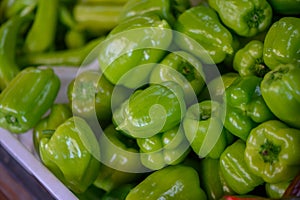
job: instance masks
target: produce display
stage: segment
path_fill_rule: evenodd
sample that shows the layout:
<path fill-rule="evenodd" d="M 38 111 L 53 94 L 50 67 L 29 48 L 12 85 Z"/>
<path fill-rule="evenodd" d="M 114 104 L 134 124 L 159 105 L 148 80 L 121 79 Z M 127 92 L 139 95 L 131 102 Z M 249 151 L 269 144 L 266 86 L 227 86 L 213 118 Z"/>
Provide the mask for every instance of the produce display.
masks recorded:
<path fill-rule="evenodd" d="M 41 163 L 52 173 L 79 199 L 119 200 L 154 199 L 198 200 L 283 199 L 292 199 L 300 196 L 300 6 L 299 0 L 202 0 L 197 1 L 177 0 L 1 0 L 0 8 L 0 127 L 16 135 L 31 131 L 35 151 Z M 56 98 L 63 84 L 53 67 L 77 67 L 77 74 L 67 86 L 64 102 L 57 103 Z"/>

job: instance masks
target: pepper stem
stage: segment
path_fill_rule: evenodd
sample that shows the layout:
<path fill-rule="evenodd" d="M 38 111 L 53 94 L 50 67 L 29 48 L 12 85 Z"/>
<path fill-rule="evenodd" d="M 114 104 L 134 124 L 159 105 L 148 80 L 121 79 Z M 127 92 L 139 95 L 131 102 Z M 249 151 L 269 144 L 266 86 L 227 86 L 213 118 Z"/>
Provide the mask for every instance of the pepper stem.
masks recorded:
<path fill-rule="evenodd" d="M 265 163 L 267 162 L 272 164 L 276 161 L 278 161 L 278 154 L 280 153 L 281 149 L 281 147 L 277 145 L 274 144 L 268 140 L 262 145 L 261 145 L 259 153 L 262 157 Z"/>

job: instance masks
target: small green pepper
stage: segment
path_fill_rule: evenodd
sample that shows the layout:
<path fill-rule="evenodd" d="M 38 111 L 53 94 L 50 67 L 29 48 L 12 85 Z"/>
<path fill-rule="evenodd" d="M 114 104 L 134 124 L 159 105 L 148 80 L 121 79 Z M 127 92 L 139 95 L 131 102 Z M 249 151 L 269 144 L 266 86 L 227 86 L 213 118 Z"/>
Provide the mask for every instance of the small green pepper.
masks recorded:
<path fill-rule="evenodd" d="M 241 49 L 237 51 L 234 57 L 233 64 L 233 68 L 242 76 L 255 75 L 259 77 L 263 77 L 270 69 L 264 64 L 263 59 L 263 42 L 262 42 L 258 40 L 253 40 L 248 43 Z"/>
<path fill-rule="evenodd" d="M 200 186 L 199 176 L 196 170 L 191 167 L 186 166 L 182 165 L 177 165 L 173 166 L 169 166 L 154 172 L 148 176 L 141 182 L 130 191 L 125 200 L 138 200 L 142 198 L 146 200 L 167 199 L 197 199 L 206 200 L 206 194 Z"/>
<path fill-rule="evenodd" d="M 157 170 L 162 168 L 168 165 L 175 165 L 183 161 L 186 157 L 190 151 L 189 143 L 185 137 L 183 130 L 177 126 L 173 128 L 162 133 L 160 133 L 148 138 L 137 138 L 137 143 L 140 148 L 140 153 L 141 161 L 144 166 L 152 170 Z"/>
<path fill-rule="evenodd" d="M 76 78 L 75 78 L 69 83 L 67 91 L 69 101 L 71 105 L 72 109 L 74 115 L 77 115 L 87 119 L 95 115 L 100 122 L 110 121 L 112 115 L 111 106 L 112 92 L 113 94 L 114 87 L 102 74 L 96 71 L 88 70 L 89 71 L 84 71 L 78 74 Z"/>
<path fill-rule="evenodd" d="M 222 173 L 225 180 L 228 184 L 231 189 L 238 194 L 245 194 L 252 191 L 256 187 L 264 183 L 263 179 L 259 176 L 255 175 L 248 167 L 244 158 L 244 154 L 246 146 L 245 142 L 239 139 L 225 149 L 220 158 L 220 169 Z"/>
<path fill-rule="evenodd" d="M 185 100 L 188 105 L 196 101 L 196 97 L 202 89 L 205 83 L 205 77 L 202 65 L 200 61 L 191 54 L 183 51 L 177 51 L 169 54 L 156 66 L 155 66 L 150 75 L 150 83 L 161 83 L 167 81 L 173 81 L 179 84 L 182 88 L 184 92 Z"/>
<path fill-rule="evenodd" d="M 101 161 L 103 164 L 100 168 L 97 178 L 93 184 L 98 187 L 108 192 L 110 192 L 124 184 L 128 184 L 136 181 L 140 178 L 142 173 L 148 170 L 142 165 L 139 154 L 139 149 L 135 139 L 127 137 L 120 132 L 118 132 L 113 124 L 109 124 L 104 130 L 104 133 L 100 137 L 99 142 L 100 140 Z"/>
<path fill-rule="evenodd" d="M 14 133 L 21 133 L 25 132 L 34 127 L 46 112 L 50 108 L 54 102 L 60 88 L 60 80 L 54 72 L 52 68 L 38 68 L 31 67 L 24 69 L 14 77 L 14 78 L 9 84 L 2 92 L 0 95 L 0 126 Z"/>
<path fill-rule="evenodd" d="M 265 75 L 261 83 L 261 92 L 266 104 L 275 116 L 289 125 L 300 129 L 300 79 L 299 81 L 300 73 L 300 67 L 290 64 L 281 65 L 276 68 Z"/>
<path fill-rule="evenodd" d="M 252 129 L 260 123 L 274 118 L 274 116 L 261 95 L 260 86 L 262 78 L 253 75 L 251 76 L 238 77 L 225 91 L 224 97 L 226 105 L 226 114 L 224 124 L 225 128 L 238 137 L 245 141 L 246 141 L 248 135 Z"/>
<path fill-rule="evenodd" d="M 209 64 L 222 62 L 225 58 L 227 54 L 233 54 L 233 40 L 232 35 L 229 30 L 222 25 L 218 17 L 216 12 L 212 9 L 203 5 L 199 5 L 189 9 L 185 11 L 179 16 L 174 28 L 174 29 L 183 34 L 175 34 L 175 43 L 182 49 L 193 54 L 204 62 Z"/>
<path fill-rule="evenodd" d="M 300 169 L 300 159 L 299 155 L 300 149 L 300 130 L 291 128 L 282 122 L 277 120 L 272 120 L 262 123 L 251 131 L 248 138 L 246 143 L 245 156 L 245 161 L 250 171 L 260 177 L 266 182 L 271 183 L 277 183 L 282 182 L 289 181 L 295 177 L 299 173 Z"/>
<path fill-rule="evenodd" d="M 278 199 L 282 198 L 282 197 L 289 185 L 290 185 L 291 181 L 285 181 L 287 182 L 271 183 L 266 183 L 265 186 L 266 193 L 268 197 L 274 199 Z"/>
<path fill-rule="evenodd" d="M 275 22 L 274 22 L 268 31 L 265 38 L 264 43 L 263 58 L 265 63 L 270 69 L 274 69 L 276 67 L 280 64 L 294 64 L 296 65 L 300 63 L 300 55 L 299 51 L 300 39 L 300 18 L 294 17 L 284 17 Z"/>
<path fill-rule="evenodd" d="M 138 90 L 133 93 L 124 103 L 117 108 L 113 114 L 113 120 L 117 126 L 117 130 L 123 131 L 126 134 L 132 137 L 139 138 L 143 138 L 150 137 L 157 134 L 168 130 L 178 125 L 185 114 L 186 108 L 184 100 L 184 95 L 181 87 L 177 83 L 173 82 L 164 82 L 160 84 L 153 84 L 143 90 Z"/>
<path fill-rule="evenodd" d="M 144 15 L 142 16 L 137 16 L 124 21 L 118 24 L 109 34 L 99 47 L 99 54 L 98 59 L 100 68 L 108 80 L 114 84 L 123 85 L 130 88 L 136 88 L 148 83 L 148 79 L 154 65 L 160 61 L 165 55 L 168 48 L 172 41 L 173 35 L 169 25 L 167 22 L 156 15 Z"/>
<path fill-rule="evenodd" d="M 207 100 L 193 105 L 189 107 L 183 120 L 183 126 L 184 132 L 187 138 L 190 143 L 193 150 L 198 156 L 202 158 L 204 157 L 219 158 L 222 152 L 223 152 L 227 145 L 225 130 L 223 128 L 223 124 L 221 116 L 222 114 L 222 109 L 221 105 L 217 102 Z"/>
<path fill-rule="evenodd" d="M 236 0 L 229 0 L 225 1 L 221 0 L 208 0 L 209 5 L 218 13 L 222 22 L 236 33 L 241 36 L 247 37 L 251 37 L 265 30 L 270 26 L 272 18 L 272 9 L 269 3 L 265 0 L 246 0 L 242 1 Z"/>
<path fill-rule="evenodd" d="M 69 118 L 72 116 L 72 112 L 68 104 L 53 104 L 50 109 L 51 109 L 49 115 L 48 115 L 40 120 L 35 126 L 33 130 L 33 140 L 34 146 L 36 151 L 39 152 L 39 143 L 41 139 L 42 138 L 43 138 L 45 134 L 51 134 L 55 131 L 58 126 L 64 122 Z"/>
<path fill-rule="evenodd" d="M 69 188 L 75 193 L 82 193 L 86 191 L 88 187 L 92 185 L 96 178 L 99 172 L 100 162 L 99 163 L 100 155 L 100 148 L 97 139 L 89 126 L 85 120 L 75 116 L 70 118 L 60 125 L 51 136 L 43 137 L 40 141 L 40 145 L 39 150 L 41 159 L 43 164 L 52 171 L 54 175 L 58 178 Z"/>

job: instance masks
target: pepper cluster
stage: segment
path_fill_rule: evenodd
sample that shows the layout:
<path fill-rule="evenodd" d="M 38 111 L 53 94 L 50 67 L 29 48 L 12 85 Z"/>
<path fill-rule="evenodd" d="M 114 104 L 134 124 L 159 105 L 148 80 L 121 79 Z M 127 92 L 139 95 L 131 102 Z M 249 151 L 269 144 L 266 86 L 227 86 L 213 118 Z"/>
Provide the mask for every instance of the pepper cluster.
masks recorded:
<path fill-rule="evenodd" d="M 300 172 L 300 2 L 296 0 L 226 0 L 189 1 L 185 0 L 66 0 L 2 0 L 0 4 L 0 126 L 14 134 L 20 134 L 32 130 L 34 147 L 44 165 L 80 199 L 210 199 L 241 199 L 245 196 L 255 199 L 290 197 L 295 178 Z M 68 85 L 66 93 L 66 103 L 55 103 L 61 84 L 60 80 L 51 66 L 79 66 L 78 74 Z M 84 68 L 95 61 L 96 69 Z"/>

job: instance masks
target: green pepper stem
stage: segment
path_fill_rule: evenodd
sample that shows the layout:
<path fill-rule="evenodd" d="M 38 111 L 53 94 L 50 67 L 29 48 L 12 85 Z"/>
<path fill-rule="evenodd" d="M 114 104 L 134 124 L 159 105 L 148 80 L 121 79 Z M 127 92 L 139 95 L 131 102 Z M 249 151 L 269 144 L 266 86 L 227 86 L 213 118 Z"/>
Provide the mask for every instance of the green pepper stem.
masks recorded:
<path fill-rule="evenodd" d="M 268 140 L 263 144 L 261 145 L 259 153 L 262 157 L 265 163 L 270 163 L 272 164 L 278 160 L 278 154 L 280 153 L 281 149 L 281 147 L 277 145 L 276 145 Z"/>

